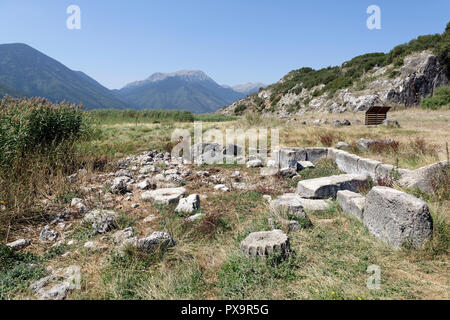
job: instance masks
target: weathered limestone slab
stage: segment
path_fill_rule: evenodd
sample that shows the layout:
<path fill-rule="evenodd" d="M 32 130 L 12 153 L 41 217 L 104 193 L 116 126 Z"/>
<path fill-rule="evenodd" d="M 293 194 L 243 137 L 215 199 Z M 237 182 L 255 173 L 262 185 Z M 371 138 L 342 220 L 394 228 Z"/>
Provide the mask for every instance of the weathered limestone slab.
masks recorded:
<path fill-rule="evenodd" d="M 323 158 L 326 158 L 328 153 L 328 148 L 305 148 L 306 154 L 306 160 L 314 163 L 315 162 L 316 162 Z M 302 160 L 296 160 L 299 161 L 304 161 Z"/>
<path fill-rule="evenodd" d="M 245 239 L 241 243 L 240 250 L 250 256 L 257 257 L 266 257 L 273 253 L 279 253 L 285 257 L 289 253 L 290 249 L 290 245 L 289 238 L 283 231 L 279 230 L 270 231 L 256 232 L 252 233 Z"/>
<path fill-rule="evenodd" d="M 344 151 L 340 151 L 342 152 L 337 153 L 335 162 L 338 168 L 346 173 L 351 174 L 357 174 L 358 172 L 358 161 L 361 158 L 353 154 L 348 153 Z"/>
<path fill-rule="evenodd" d="M 345 151 L 332 148 L 328 148 L 327 157 L 329 159 L 333 161 L 334 162 L 336 162 L 337 155 L 341 153 L 344 153 Z"/>
<path fill-rule="evenodd" d="M 275 199 L 270 202 L 270 211 L 274 214 L 278 216 L 282 216 L 286 215 L 286 217 L 290 219 L 293 218 L 300 218 L 304 219 L 307 218 L 305 211 L 301 202 L 301 198 L 297 195 L 293 194 L 285 194 Z"/>
<path fill-rule="evenodd" d="M 298 193 L 301 197 L 305 198 L 326 199 L 331 197 L 335 198 L 338 191 L 343 190 L 348 190 L 352 191 L 357 192 L 364 187 L 368 187 L 368 180 L 367 176 L 363 175 L 353 174 L 342 174 L 344 175 L 333 176 L 314 179 L 299 181 L 298 186 Z"/>
<path fill-rule="evenodd" d="M 404 173 L 401 178 L 398 182 L 400 186 L 412 189 L 416 188 L 426 193 L 430 193 L 434 192 L 435 187 L 439 182 L 440 175 L 444 175 L 446 170 L 448 170 L 448 161 L 442 161 L 414 170 Z"/>
<path fill-rule="evenodd" d="M 315 165 L 310 161 L 299 161 L 297 162 L 298 164 L 298 169 L 300 170 L 307 169 L 311 169 L 315 168 Z"/>
<path fill-rule="evenodd" d="M 283 203 L 283 201 L 289 202 L 291 207 L 294 205 L 297 207 L 301 206 L 304 210 L 309 211 L 322 211 L 330 209 L 332 204 L 329 200 L 313 199 L 309 199 L 303 198 L 297 194 L 293 193 L 288 193 L 280 196 L 276 199 Z"/>
<path fill-rule="evenodd" d="M 400 248 L 405 245 L 409 244 L 415 247 L 419 247 L 432 237 L 433 227 L 432 217 L 431 217 L 428 206 L 424 201 L 406 193 L 391 188 L 383 187 L 374 187 L 368 194 L 366 198 L 366 204 L 363 217 L 363 222 L 368 228 L 371 233 L 383 240 L 395 248 Z"/>
<path fill-rule="evenodd" d="M 141 194 L 141 199 L 145 201 L 153 201 L 158 204 L 167 205 L 173 203 L 177 203 L 186 193 L 186 189 L 183 187 L 179 187 L 177 188 L 166 188 L 149 191 L 147 191 Z"/>
<path fill-rule="evenodd" d="M 341 190 L 343 191 L 338 191 L 336 199 L 339 204 L 345 213 L 349 214 L 355 217 L 362 222 L 363 219 L 363 215 L 365 204 L 365 197 L 358 193 L 353 192 L 346 190 Z"/>
<path fill-rule="evenodd" d="M 305 149 L 303 148 L 281 148 L 279 152 L 279 158 L 280 168 L 284 168 L 288 167 L 288 162 L 291 160 L 302 161 L 306 161 L 307 159 L 307 154 Z"/>
<path fill-rule="evenodd" d="M 361 158 L 358 160 L 357 167 L 358 165 L 357 172 L 359 174 L 364 174 L 370 176 L 375 182 L 377 178 L 377 167 L 382 164 L 380 161 L 373 160 L 371 159 Z"/>

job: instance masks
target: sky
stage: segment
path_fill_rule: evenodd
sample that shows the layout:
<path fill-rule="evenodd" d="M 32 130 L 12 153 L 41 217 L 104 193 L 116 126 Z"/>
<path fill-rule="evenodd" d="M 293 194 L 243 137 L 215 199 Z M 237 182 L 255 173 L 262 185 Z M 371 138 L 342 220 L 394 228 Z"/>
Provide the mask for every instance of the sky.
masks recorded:
<path fill-rule="evenodd" d="M 395 46 L 425 34 L 442 33 L 450 19 L 450 1 L 446 0 L 352 0 L 317 0 L 313 1 L 291 0 L 135 0 L 122 1 L 102 0 L 0 0 L 0 43 L 25 43 L 55 59 L 72 69 L 83 71 L 110 89 L 120 88 L 130 82 L 144 79 L 156 72 L 172 72 L 183 69 L 202 70 L 220 84 L 232 85 L 250 82 L 274 83 L 291 70 L 306 67 L 318 68 L 337 65 L 358 55 L 371 52 L 387 52 Z M 81 11 L 81 29 L 68 29 L 66 23 L 70 16 L 66 9 L 71 5 L 78 5 Z M 371 5 L 379 6 L 381 14 L 381 29 L 368 29 L 366 22 L 370 15 L 366 9 Z"/>

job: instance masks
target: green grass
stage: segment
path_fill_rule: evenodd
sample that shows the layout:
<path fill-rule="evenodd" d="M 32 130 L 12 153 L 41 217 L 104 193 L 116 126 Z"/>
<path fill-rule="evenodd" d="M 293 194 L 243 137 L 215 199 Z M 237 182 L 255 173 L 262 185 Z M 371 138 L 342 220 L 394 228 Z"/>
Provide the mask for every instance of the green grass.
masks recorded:
<path fill-rule="evenodd" d="M 128 110 L 106 109 L 90 110 L 89 114 L 93 120 L 101 124 L 108 124 L 131 123 L 139 124 L 150 123 L 163 123 L 186 122 L 202 121 L 205 122 L 215 122 L 232 121 L 236 119 L 233 117 L 217 114 L 194 114 L 188 111 L 172 110 L 149 110 L 151 109 L 140 110 L 126 109 Z"/>

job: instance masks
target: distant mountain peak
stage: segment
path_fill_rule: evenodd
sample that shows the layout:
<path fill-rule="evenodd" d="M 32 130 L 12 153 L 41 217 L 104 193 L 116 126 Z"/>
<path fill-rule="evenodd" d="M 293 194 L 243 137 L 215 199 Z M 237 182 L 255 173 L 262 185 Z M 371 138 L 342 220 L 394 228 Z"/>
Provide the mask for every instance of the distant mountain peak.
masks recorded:
<path fill-rule="evenodd" d="M 165 73 L 157 72 L 148 77 L 147 79 L 130 83 L 125 86 L 124 89 L 127 88 L 140 86 L 144 85 L 148 83 L 161 81 L 165 80 L 169 78 L 178 78 L 184 81 L 193 82 L 199 82 L 203 81 L 214 82 L 213 80 L 202 71 L 198 70 L 180 70 L 175 72 L 169 73 Z"/>

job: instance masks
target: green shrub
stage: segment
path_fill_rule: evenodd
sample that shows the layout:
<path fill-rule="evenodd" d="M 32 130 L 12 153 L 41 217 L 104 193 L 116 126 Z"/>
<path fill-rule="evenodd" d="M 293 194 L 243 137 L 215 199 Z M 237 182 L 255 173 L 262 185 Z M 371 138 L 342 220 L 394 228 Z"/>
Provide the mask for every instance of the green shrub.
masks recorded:
<path fill-rule="evenodd" d="M 144 110 L 139 110 L 127 109 L 123 110 L 113 109 L 99 109 L 90 111 L 89 113 L 93 119 L 103 123 L 142 123 L 181 122 L 194 122 L 194 116 L 190 111 L 170 110 L 152 110 L 148 109 Z"/>
<path fill-rule="evenodd" d="M 237 115 L 242 115 L 243 113 L 247 108 L 248 107 L 244 104 L 239 104 L 234 110 L 234 114 Z"/>
<path fill-rule="evenodd" d="M 90 131 L 89 124 L 84 112 L 79 108 L 73 105 L 64 103 L 60 104 L 52 104 L 48 101 L 40 98 L 22 99 L 16 99 L 7 97 L 0 101 L 0 166 L 9 166 L 16 160 L 20 159 L 26 154 L 35 152 L 42 149 L 50 149 L 55 148 L 65 142 L 73 142 L 87 135 Z"/>
<path fill-rule="evenodd" d="M 435 110 L 441 107 L 446 106 L 450 106 L 450 86 L 447 85 L 439 88 L 435 90 L 434 95 L 431 97 L 424 98 L 421 103 L 421 105 L 423 108 Z"/>

